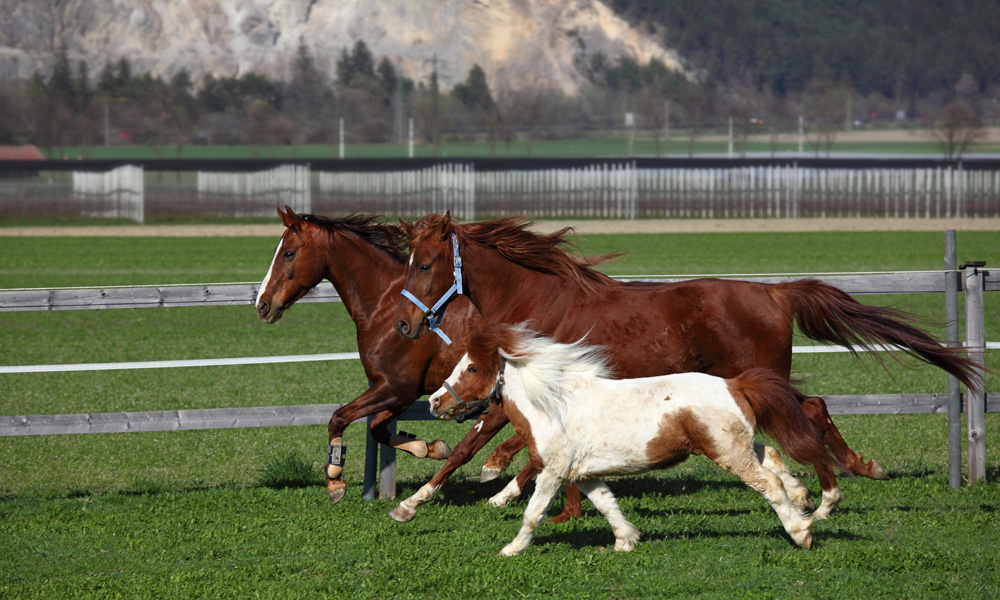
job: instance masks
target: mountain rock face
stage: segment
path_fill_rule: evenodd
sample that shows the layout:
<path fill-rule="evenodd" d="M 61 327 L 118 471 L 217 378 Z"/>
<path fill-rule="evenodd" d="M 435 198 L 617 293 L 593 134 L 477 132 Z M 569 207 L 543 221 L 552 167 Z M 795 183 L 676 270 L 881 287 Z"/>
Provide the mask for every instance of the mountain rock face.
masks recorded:
<path fill-rule="evenodd" d="M 0 0 L 0 78 L 29 77 L 36 69 L 48 74 L 59 46 L 64 43 L 74 70 L 79 60 L 86 61 L 93 79 L 106 64 L 128 58 L 134 73 L 148 72 L 166 78 L 185 68 L 197 82 L 203 75 L 234 76 L 255 72 L 286 80 L 290 77 L 300 39 L 307 44 L 318 68 L 334 79 L 336 58 L 362 39 L 378 60 L 387 56 L 406 77 L 425 82 L 434 68 L 444 89 L 463 81 L 474 64 L 482 66 L 494 91 L 545 85 L 573 95 L 585 80 L 578 67 L 600 52 L 609 61 L 625 55 L 643 63 L 656 58 L 672 69 L 683 70 L 678 56 L 627 25 L 602 3 L 595 0 L 100 0 Z"/>

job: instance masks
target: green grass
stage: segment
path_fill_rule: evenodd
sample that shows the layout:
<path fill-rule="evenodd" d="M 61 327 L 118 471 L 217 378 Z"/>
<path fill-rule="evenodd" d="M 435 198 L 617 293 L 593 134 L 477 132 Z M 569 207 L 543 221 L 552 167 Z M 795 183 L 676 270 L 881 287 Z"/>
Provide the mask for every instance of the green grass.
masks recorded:
<path fill-rule="evenodd" d="M 604 136 L 573 139 L 543 139 L 505 143 L 465 142 L 451 141 L 441 144 L 437 149 L 423 144 L 414 145 L 414 157 L 558 157 L 629 156 L 628 132 L 612 132 Z M 76 157 L 82 156 L 94 159 L 150 159 L 157 158 L 212 159 L 267 158 L 300 159 L 340 157 L 338 145 L 308 144 L 296 146 L 184 146 L 178 154 L 176 147 L 166 147 L 159 152 L 148 146 L 118 146 L 85 148 L 69 147 L 60 152 L 55 149 L 43 150 L 48 158 Z M 940 145 L 927 133 L 917 130 L 909 141 L 870 142 L 854 141 L 844 135 L 835 140 L 830 152 L 837 153 L 853 153 L 941 155 Z M 669 142 L 661 140 L 658 155 L 666 157 L 687 157 L 692 150 L 694 154 L 727 154 L 728 144 L 724 132 L 703 133 L 690 150 L 685 131 L 679 130 L 674 132 Z M 409 156 L 406 144 L 379 143 L 375 144 L 345 144 L 345 158 L 401 158 Z M 780 142 L 773 147 L 765 140 L 748 142 L 745 150 L 750 153 L 798 153 L 798 142 Z M 640 132 L 632 146 L 632 155 L 657 156 L 657 145 L 648 132 Z M 965 155 L 998 152 L 998 144 L 988 142 L 972 144 Z M 803 149 L 806 156 L 817 156 L 816 149 L 807 141 Z M 818 156 L 827 156 L 824 149 Z"/>
<path fill-rule="evenodd" d="M 611 529 L 587 502 L 584 517 L 564 525 L 543 525 L 526 555 L 510 561 L 493 556 L 516 534 L 525 502 L 490 510 L 483 501 L 506 481 L 478 484 L 478 473 L 493 444 L 467 464 L 411 524 L 397 524 L 386 515 L 396 500 L 361 500 L 364 428 L 347 428 L 347 498 L 331 509 L 322 486 L 309 482 L 324 460 L 326 429 L 323 425 L 256 429 L 0 438 L 0 597 L 197 597 L 506 598 L 514 597 L 857 598 L 993 597 L 1000 593 L 1000 562 L 995 547 L 1000 535 L 1000 455 L 994 442 L 1000 418 L 990 413 L 987 417 L 987 483 L 952 491 L 947 484 L 946 419 L 943 415 L 841 416 L 835 419 L 851 446 L 880 461 L 894 478 L 887 482 L 842 478 L 845 501 L 828 520 L 815 525 L 813 551 L 795 550 L 764 500 L 700 458 L 669 472 L 611 482 L 626 515 L 644 534 L 635 553 L 615 554 Z M 261 324 L 250 307 L 0 313 L 0 364 L 119 361 L 348 351 L 355 347 L 353 324 L 339 304 L 294 306 L 276 325 Z M 0 415 L 251 406 L 349 401 L 366 388 L 364 376 L 356 360 L 342 362 L 38 375 L 0 375 Z M 682 274 L 934 269 L 941 267 L 941 234 L 916 233 L 589 235 L 579 241 L 586 254 L 625 249 L 631 254 L 605 269 L 614 274 Z M 262 238 L 190 239 L 0 238 L 0 288 L 260 281 L 277 240 Z M 892 367 L 892 378 L 869 359 L 858 361 L 842 355 L 797 355 L 793 367 L 810 391 L 831 394 L 944 391 L 943 377 L 933 369 Z M 959 260 L 998 260 L 1000 240 L 994 233 L 959 232 Z M 399 498 L 411 495 L 441 464 L 403 455 L 399 462 Z M 943 300 L 935 296 L 869 296 L 863 301 L 895 305 L 942 320 Z M 468 428 L 455 423 L 409 422 L 404 429 L 456 445 Z M 1000 329 L 1000 299 L 987 294 L 987 338 L 996 340 Z M 820 488 L 810 472 L 797 471 L 815 496 Z M 1000 372 L 1000 353 L 990 352 L 989 365 Z"/>

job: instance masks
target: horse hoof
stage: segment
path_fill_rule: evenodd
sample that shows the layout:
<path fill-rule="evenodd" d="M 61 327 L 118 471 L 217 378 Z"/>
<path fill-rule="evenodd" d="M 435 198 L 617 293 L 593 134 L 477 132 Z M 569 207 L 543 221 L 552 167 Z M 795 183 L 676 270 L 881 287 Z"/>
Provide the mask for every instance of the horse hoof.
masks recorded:
<path fill-rule="evenodd" d="M 401 505 L 398 505 L 389 513 L 391 518 L 398 522 L 404 523 L 412 521 L 415 517 L 415 511 L 406 509 Z"/>
<path fill-rule="evenodd" d="M 485 483 L 496 479 L 500 476 L 501 470 L 492 468 L 488 468 L 484 466 L 481 472 L 481 483 Z"/>
<path fill-rule="evenodd" d="M 341 479 L 327 479 L 327 490 L 331 505 L 336 505 L 345 496 L 346 490 L 346 483 Z"/>
<path fill-rule="evenodd" d="M 428 458 L 439 460 L 445 460 L 450 456 L 451 450 L 450 446 L 444 440 L 434 440 L 428 447 Z"/>
<path fill-rule="evenodd" d="M 889 476 L 883 468 L 876 460 L 871 460 L 871 478 L 877 480 L 887 480 L 891 478 Z"/>

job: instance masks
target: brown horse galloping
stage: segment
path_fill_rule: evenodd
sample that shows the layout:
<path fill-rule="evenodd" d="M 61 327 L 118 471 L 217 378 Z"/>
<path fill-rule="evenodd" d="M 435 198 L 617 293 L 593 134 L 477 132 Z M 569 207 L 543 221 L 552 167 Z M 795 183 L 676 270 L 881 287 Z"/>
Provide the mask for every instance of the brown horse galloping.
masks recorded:
<path fill-rule="evenodd" d="M 523 218 L 506 218 L 470 224 L 455 224 L 448 215 L 429 215 L 407 228 L 411 243 L 405 289 L 421 302 L 431 305 L 453 285 L 454 246 L 459 248 L 464 271 L 463 290 L 488 323 L 526 323 L 531 328 L 562 343 L 586 338 L 589 343 L 606 347 L 615 378 L 632 378 L 696 371 L 730 379 L 753 367 L 765 367 L 787 378 L 791 370 L 793 321 L 807 337 L 823 342 L 859 346 L 875 355 L 874 344 L 893 345 L 950 373 L 968 385 L 974 376 L 973 363 L 908 322 L 908 315 L 891 309 L 864 305 L 833 286 L 811 279 L 773 284 L 714 279 L 659 284 L 616 281 L 590 268 L 608 257 L 580 258 L 563 249 L 569 228 L 544 237 L 531 232 Z M 823 399 L 809 396 L 801 404 L 823 442 L 850 473 L 881 480 L 888 476 L 875 460 L 867 463 L 846 444 L 830 417 Z M 405 297 L 398 304 L 394 326 L 404 338 L 419 338 L 427 315 Z M 823 490 L 823 502 L 817 513 L 822 518 L 842 497 L 832 469 L 822 466 L 816 471 Z M 430 497 L 422 491 L 399 505 L 410 512 Z M 579 510 L 578 501 L 578 493 L 567 498 L 567 510 Z M 518 479 L 522 487 L 530 473 L 530 464 Z M 521 448 L 505 444 L 513 453 Z"/>
<path fill-rule="evenodd" d="M 342 477 L 344 457 L 341 439 L 347 424 L 372 414 L 371 433 L 376 441 L 420 456 L 448 460 L 432 481 L 439 487 L 453 471 L 466 462 L 507 423 L 500 410 L 484 415 L 453 451 L 440 439 L 429 443 L 400 434 L 391 437 L 387 425 L 422 395 L 436 391 L 462 354 L 467 330 L 480 322 L 477 309 L 465 298 L 454 301 L 448 310 L 449 332 L 457 341 L 451 346 L 435 335 L 419 340 L 403 340 L 392 328 L 392 318 L 405 274 L 405 232 L 398 226 L 380 222 L 372 215 L 359 215 L 338 219 L 309 215 L 296 215 L 288 206 L 285 213 L 277 209 L 286 228 L 278 244 L 273 260 L 261 285 L 255 303 L 260 319 L 270 323 L 277 321 L 289 307 L 325 278 L 333 284 L 357 327 L 358 350 L 370 387 L 353 401 L 336 410 L 329 422 L 329 452 L 326 471 L 329 500 L 335 504 L 345 495 L 346 483 Z"/>

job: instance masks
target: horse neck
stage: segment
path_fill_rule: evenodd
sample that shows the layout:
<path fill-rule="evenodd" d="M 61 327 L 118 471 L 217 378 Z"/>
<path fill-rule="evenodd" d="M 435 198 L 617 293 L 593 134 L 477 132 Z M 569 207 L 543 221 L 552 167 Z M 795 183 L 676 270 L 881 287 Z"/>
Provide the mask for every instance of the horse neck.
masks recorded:
<path fill-rule="evenodd" d="M 554 298 L 570 288 L 573 284 L 556 275 L 538 272 L 504 258 L 498 251 L 469 243 L 463 251 L 463 275 L 469 298 L 480 311 L 484 319 L 494 322 L 509 323 L 521 321 L 543 312 L 537 303 L 549 304 Z"/>
<path fill-rule="evenodd" d="M 345 307 L 354 320 L 369 318 L 376 310 L 380 299 L 395 285 L 401 283 L 406 265 L 362 238 L 351 233 L 336 230 L 330 234 L 329 258 L 327 262 L 327 277 L 338 292 Z"/>

